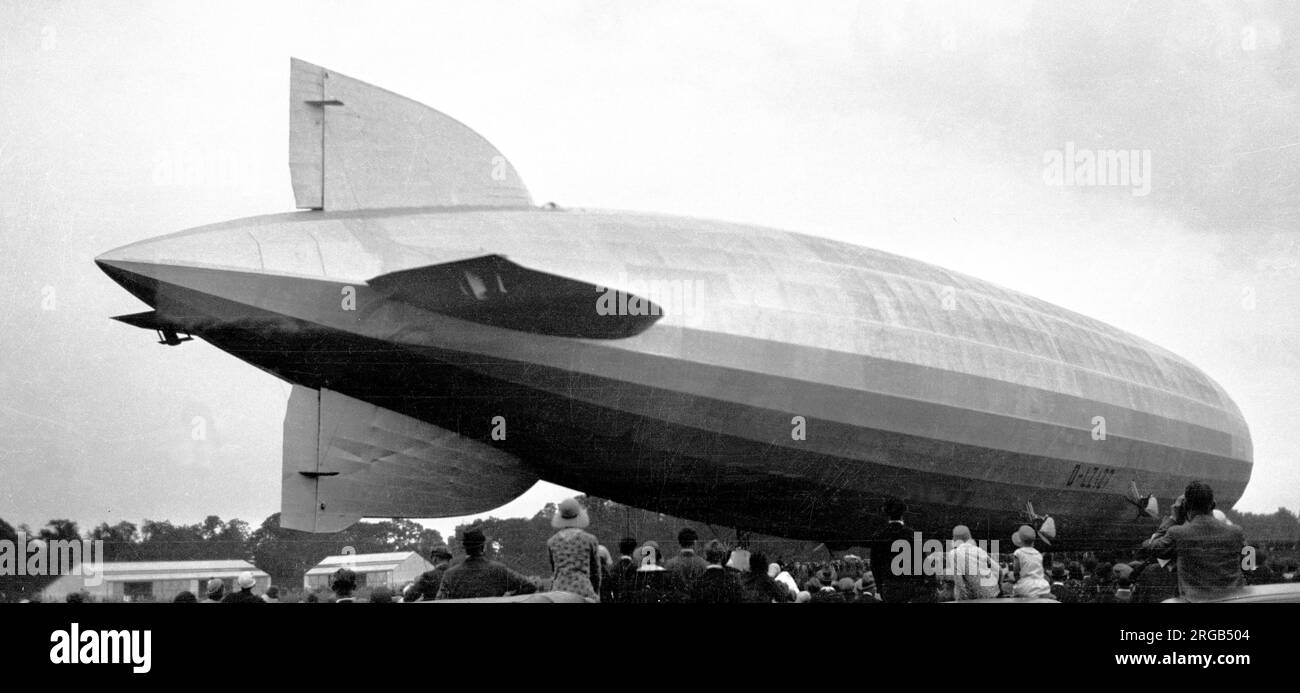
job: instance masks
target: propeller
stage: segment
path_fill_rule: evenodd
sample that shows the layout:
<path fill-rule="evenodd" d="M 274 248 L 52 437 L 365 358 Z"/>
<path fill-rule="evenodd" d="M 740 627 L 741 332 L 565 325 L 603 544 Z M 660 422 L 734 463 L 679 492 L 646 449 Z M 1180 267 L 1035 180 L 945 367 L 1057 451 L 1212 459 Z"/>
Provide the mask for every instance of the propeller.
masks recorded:
<path fill-rule="evenodd" d="M 1126 500 L 1137 508 L 1137 515 L 1136 519 L 1140 519 L 1144 516 L 1155 518 L 1159 518 L 1159 507 L 1157 499 L 1152 495 L 1142 495 L 1139 490 L 1136 481 L 1132 481 L 1130 486 L 1129 493 Z"/>
<path fill-rule="evenodd" d="M 1037 532 L 1040 538 L 1046 545 L 1051 546 L 1052 542 L 1051 540 L 1056 538 L 1056 529 L 1054 519 L 1049 515 L 1041 515 L 1036 514 L 1032 502 L 1027 502 L 1026 512 L 1032 523 L 1037 524 Z"/>

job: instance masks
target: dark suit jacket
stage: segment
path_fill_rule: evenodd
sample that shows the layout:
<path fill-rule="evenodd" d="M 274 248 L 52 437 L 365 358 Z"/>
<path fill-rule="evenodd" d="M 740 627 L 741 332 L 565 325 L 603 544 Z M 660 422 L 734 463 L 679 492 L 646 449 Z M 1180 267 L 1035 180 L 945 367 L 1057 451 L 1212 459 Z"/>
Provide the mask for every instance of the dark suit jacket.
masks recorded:
<path fill-rule="evenodd" d="M 264 603 L 262 599 L 252 593 L 251 589 L 240 589 L 225 596 L 222 601 L 224 603 Z"/>
<path fill-rule="evenodd" d="M 690 586 L 690 602 L 695 603 L 740 603 L 744 600 L 739 580 L 724 568 L 714 567 L 704 571 Z"/>
<path fill-rule="evenodd" d="M 679 574 L 664 570 L 646 571 L 638 570 L 633 573 L 629 585 L 624 591 L 624 601 L 631 603 L 682 603 L 688 599 L 688 589 Z"/>
<path fill-rule="evenodd" d="M 1146 563 L 1136 579 L 1135 601 L 1142 603 L 1157 603 L 1177 596 L 1178 586 L 1176 571 L 1176 563 L 1170 562 L 1163 569 L 1156 560 L 1152 559 Z"/>
<path fill-rule="evenodd" d="M 677 574 L 688 587 L 704 572 L 708 565 L 706 561 L 695 553 L 694 549 L 682 549 L 678 556 L 668 559 L 664 566 L 666 570 Z"/>
<path fill-rule="evenodd" d="M 442 580 L 446 572 L 450 568 L 450 563 L 444 563 L 436 566 L 431 570 L 421 574 L 417 579 L 415 583 L 415 589 L 419 594 L 421 599 L 425 601 L 431 601 L 436 599 L 441 586 Z"/>
<path fill-rule="evenodd" d="M 1169 517 L 1144 545 L 1156 558 L 1176 559 L 1177 574 L 1181 596 L 1189 601 L 1207 601 L 1229 594 L 1243 587 L 1242 550 L 1245 545 L 1244 534 L 1241 528 L 1224 523 L 1207 514 L 1198 515 L 1181 525 L 1174 525 Z"/>
<path fill-rule="evenodd" d="M 912 546 L 915 540 L 914 530 L 906 525 L 892 522 L 874 537 L 871 544 L 871 567 L 881 599 L 886 602 L 932 602 L 936 599 L 931 578 L 923 574 L 921 565 L 911 565 L 911 573 L 904 575 L 894 575 L 890 565 L 897 554 L 892 545 L 898 540 L 906 540 L 907 551 L 913 551 Z"/>
<path fill-rule="evenodd" d="M 504 596 L 508 593 L 519 594 L 530 594 L 536 592 L 536 587 L 529 579 L 500 563 L 489 560 L 481 556 L 471 556 L 465 558 L 462 562 L 448 569 L 443 576 L 437 599 L 459 599 L 497 597 Z"/>
<path fill-rule="evenodd" d="M 638 566 L 630 556 L 620 556 L 617 562 L 609 569 L 609 580 L 602 582 L 601 602 L 625 603 L 630 601 L 629 594 L 632 588 L 632 582 Z"/>
<path fill-rule="evenodd" d="M 766 573 L 743 573 L 739 578 L 743 600 L 747 603 L 791 602 L 794 598 L 787 587 L 777 582 Z"/>

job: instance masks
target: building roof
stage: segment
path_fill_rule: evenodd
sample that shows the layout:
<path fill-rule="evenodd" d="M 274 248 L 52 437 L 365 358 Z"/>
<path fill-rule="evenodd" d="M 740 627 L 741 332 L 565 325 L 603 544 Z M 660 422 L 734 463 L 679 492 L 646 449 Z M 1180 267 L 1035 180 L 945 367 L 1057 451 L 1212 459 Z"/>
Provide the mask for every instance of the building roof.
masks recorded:
<path fill-rule="evenodd" d="M 232 576 L 244 571 L 249 571 L 257 578 L 269 576 L 245 560 L 211 560 L 209 561 L 151 561 L 129 562 L 107 562 L 103 564 L 103 576 L 105 580 L 126 581 L 175 580 Z"/>
<path fill-rule="evenodd" d="M 398 552 L 340 555 L 328 556 L 306 573 L 308 576 L 329 574 L 345 566 L 357 572 L 373 572 L 391 569 L 412 557 L 421 557 L 415 550 Z"/>

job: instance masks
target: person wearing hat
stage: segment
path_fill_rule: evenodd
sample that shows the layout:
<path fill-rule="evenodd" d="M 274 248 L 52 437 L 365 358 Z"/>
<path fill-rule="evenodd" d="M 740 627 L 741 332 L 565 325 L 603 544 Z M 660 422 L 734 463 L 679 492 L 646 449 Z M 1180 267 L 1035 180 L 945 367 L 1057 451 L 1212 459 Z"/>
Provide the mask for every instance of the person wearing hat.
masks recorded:
<path fill-rule="evenodd" d="M 619 541 L 618 549 L 620 553 L 618 560 L 613 563 L 609 570 L 609 579 L 602 581 L 601 597 L 603 602 L 624 603 L 628 601 L 627 594 L 631 587 L 632 580 L 637 568 L 637 561 L 634 555 L 637 549 L 637 540 L 632 537 L 625 537 Z"/>
<path fill-rule="evenodd" d="M 707 567 L 707 562 L 695 553 L 695 547 L 698 537 L 696 531 L 689 527 L 685 527 L 678 534 L 678 542 L 681 548 L 678 556 L 668 560 L 665 566 L 668 571 L 676 573 L 689 588 L 697 578 L 703 574 Z"/>
<path fill-rule="evenodd" d="M 444 545 L 437 545 L 430 550 L 430 558 L 434 568 L 419 575 L 412 589 L 411 601 L 432 601 L 436 598 L 445 574 L 451 566 L 452 554 L 449 548 Z"/>
<path fill-rule="evenodd" d="M 1058 562 L 1052 564 L 1050 579 L 1050 588 L 1052 597 L 1062 603 L 1076 603 L 1080 600 L 1080 596 L 1070 583 L 1069 574 L 1064 564 Z"/>
<path fill-rule="evenodd" d="M 688 587 L 678 573 L 666 569 L 659 563 L 662 557 L 657 542 L 647 541 L 644 545 L 637 549 L 633 557 L 637 566 L 626 589 L 624 601 L 631 603 L 681 603 L 688 599 Z"/>
<path fill-rule="evenodd" d="M 531 580 L 499 562 L 488 559 L 485 555 L 487 540 L 481 529 L 476 527 L 465 530 L 462 536 L 462 544 L 467 556 L 462 561 L 445 572 L 436 599 L 440 600 L 499 597 L 511 594 L 530 594 L 537 591 L 537 587 Z"/>
<path fill-rule="evenodd" d="M 198 602 L 201 603 L 220 603 L 223 599 L 225 595 L 225 588 L 224 581 L 220 578 L 210 578 L 206 584 L 205 597 Z"/>
<path fill-rule="evenodd" d="M 576 594 L 589 601 L 600 602 L 599 591 L 602 572 L 598 541 L 595 536 L 583 530 L 589 525 L 589 518 L 586 511 L 575 498 L 567 498 L 559 504 L 550 524 L 558 531 L 548 539 L 547 546 L 553 573 L 552 590 Z"/>
<path fill-rule="evenodd" d="M 1013 569 L 1017 577 L 1013 592 L 1015 597 L 1030 598 L 1042 598 L 1051 596 L 1051 586 L 1046 578 L 1043 563 L 1043 556 L 1034 546 L 1036 532 L 1030 525 L 1022 525 L 1012 536 L 1012 543 L 1018 547 L 1013 553 Z"/>
<path fill-rule="evenodd" d="M 835 584 L 823 582 L 820 578 L 811 578 L 805 585 L 805 589 L 810 593 L 811 597 L 810 603 L 818 604 L 821 603 L 835 603 L 840 604 L 845 603 L 844 596 L 837 591 Z"/>
<path fill-rule="evenodd" d="M 903 518 L 908 509 L 907 504 L 897 498 L 888 498 L 882 508 L 889 521 L 885 528 L 875 535 L 871 542 L 870 564 L 880 597 L 886 602 L 935 602 L 935 591 L 932 587 L 932 580 L 924 574 L 922 565 L 916 565 L 900 574 L 894 574 L 893 559 L 897 551 L 912 554 L 916 537 L 914 531 L 906 526 Z"/>
<path fill-rule="evenodd" d="M 855 589 L 858 596 L 857 603 L 881 603 L 877 593 L 877 588 L 872 573 L 868 570 L 855 583 Z"/>
<path fill-rule="evenodd" d="M 233 590 L 222 599 L 222 603 L 264 603 L 260 597 L 254 594 L 252 590 L 256 585 L 256 581 L 250 571 L 243 571 L 238 576 L 236 582 L 236 589 Z"/>
<path fill-rule="evenodd" d="M 728 553 L 718 540 L 711 540 L 705 550 L 706 570 L 690 586 L 690 602 L 712 604 L 719 603 L 740 603 L 743 599 L 741 587 L 736 577 L 725 568 L 723 564 L 728 558 Z"/>
<path fill-rule="evenodd" d="M 846 603 L 856 603 L 858 600 L 857 583 L 852 577 L 842 577 L 836 583 L 836 590 L 843 596 Z"/>
<path fill-rule="evenodd" d="M 1128 568 L 1127 564 L 1118 563 L 1113 570 L 1114 580 L 1114 589 L 1105 594 L 1101 595 L 1100 603 L 1132 603 L 1135 598 L 1131 571 L 1119 570 L 1120 565 Z"/>

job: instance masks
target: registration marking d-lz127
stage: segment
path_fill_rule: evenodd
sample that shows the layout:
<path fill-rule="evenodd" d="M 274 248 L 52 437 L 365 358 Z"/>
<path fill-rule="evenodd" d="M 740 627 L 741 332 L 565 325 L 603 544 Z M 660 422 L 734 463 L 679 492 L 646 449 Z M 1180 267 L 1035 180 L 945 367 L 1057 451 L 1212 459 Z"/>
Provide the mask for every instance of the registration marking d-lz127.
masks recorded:
<path fill-rule="evenodd" d="M 1103 466 L 1076 464 L 1070 473 L 1065 485 L 1067 487 L 1074 487 L 1086 489 L 1102 489 L 1107 487 L 1115 476 L 1116 469 Z"/>

